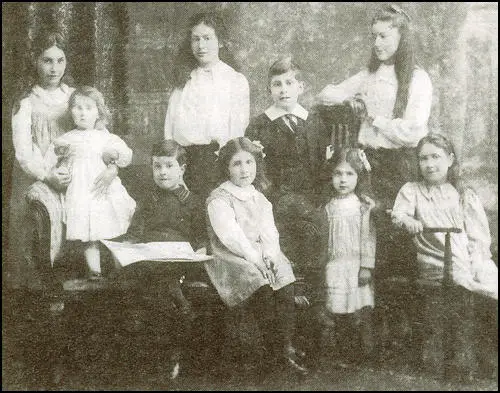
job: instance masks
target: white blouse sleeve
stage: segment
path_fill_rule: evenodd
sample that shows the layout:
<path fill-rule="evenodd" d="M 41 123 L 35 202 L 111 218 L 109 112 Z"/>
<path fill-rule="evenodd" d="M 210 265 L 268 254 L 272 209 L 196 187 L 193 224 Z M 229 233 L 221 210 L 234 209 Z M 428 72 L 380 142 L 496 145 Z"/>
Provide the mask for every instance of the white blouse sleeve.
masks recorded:
<path fill-rule="evenodd" d="M 261 227 L 261 237 L 263 245 L 263 251 L 265 255 L 271 258 L 275 257 L 279 254 L 280 250 L 279 239 L 279 234 L 275 222 L 273 213 L 272 206 L 266 199 L 261 205 L 264 205 L 263 212 L 261 219 L 262 224 Z"/>
<path fill-rule="evenodd" d="M 420 139 L 428 133 L 427 125 L 430 114 L 432 101 L 432 91 L 433 93 L 432 83 L 427 73 L 424 70 L 418 69 L 414 73 L 410 86 L 407 106 L 405 111 L 404 118 L 389 119 L 382 116 L 377 116 L 374 118 L 373 125 L 379 131 L 380 135 L 399 147 L 415 147 Z"/>
<path fill-rule="evenodd" d="M 228 138 L 226 141 L 220 141 L 221 146 L 225 144 L 229 140 L 238 137 L 244 136 L 244 133 L 249 123 L 250 100 L 249 91 L 249 85 L 247 79 L 242 74 L 238 73 L 234 79 L 234 85 L 232 88 L 232 95 L 230 105 L 229 127 Z"/>
<path fill-rule="evenodd" d="M 416 209 L 416 196 L 415 183 L 406 183 L 399 191 L 395 200 L 391 215 L 392 221 L 394 224 L 401 227 L 409 218 L 413 220 L 415 219 Z"/>
<path fill-rule="evenodd" d="M 491 258 L 490 246 L 491 244 L 491 237 L 487 218 L 482 204 L 476 193 L 472 189 L 468 189 L 463 192 L 461 200 L 464 218 L 464 225 L 468 241 L 468 250 L 471 257 L 472 272 L 475 280 L 481 287 L 482 293 L 495 299 L 498 299 L 498 268 Z"/>
<path fill-rule="evenodd" d="M 169 99 L 168 104 L 165 121 L 164 129 L 164 133 L 165 139 L 173 139 L 174 131 L 174 122 L 175 114 L 179 105 L 179 101 L 181 97 L 181 91 L 176 88 L 172 93 Z"/>
<path fill-rule="evenodd" d="M 491 236 L 487 217 L 482 204 L 476 193 L 470 189 L 464 191 L 462 198 L 462 206 L 464 218 L 464 224 L 468 239 L 469 251 L 471 255 L 480 256 L 482 260 L 491 258 L 490 246 L 491 244 Z"/>
<path fill-rule="evenodd" d="M 15 152 L 15 156 L 21 167 L 27 174 L 38 180 L 44 180 L 48 173 L 45 161 L 38 146 L 33 143 L 31 128 L 32 124 L 31 118 L 32 114 L 32 106 L 28 97 L 21 101 L 19 110 L 12 116 L 12 123 L 13 143 Z"/>
<path fill-rule="evenodd" d="M 55 152 L 55 145 L 53 141 L 49 146 L 46 152 L 44 160 L 46 165 L 47 171 L 49 171 L 56 166 L 58 159 L 58 157 Z"/>
<path fill-rule="evenodd" d="M 241 228 L 237 223 L 234 211 L 228 202 L 222 199 L 218 198 L 213 200 L 208 204 L 207 209 L 210 223 L 215 233 L 221 242 L 233 253 L 253 263 L 257 263 L 261 260 L 261 256 L 256 248 L 253 247 Z"/>
<path fill-rule="evenodd" d="M 352 97 L 358 93 L 361 93 L 361 87 L 366 78 L 368 74 L 368 70 L 364 70 L 349 78 L 337 85 L 332 84 L 328 84 L 318 95 L 316 99 L 319 104 L 328 105 L 332 105 L 341 104 L 345 100 Z"/>
<path fill-rule="evenodd" d="M 109 147 L 116 150 L 118 153 L 118 160 L 116 161 L 116 165 L 122 168 L 128 166 L 132 160 L 133 152 L 121 138 L 114 134 L 110 134 L 109 143 Z"/>

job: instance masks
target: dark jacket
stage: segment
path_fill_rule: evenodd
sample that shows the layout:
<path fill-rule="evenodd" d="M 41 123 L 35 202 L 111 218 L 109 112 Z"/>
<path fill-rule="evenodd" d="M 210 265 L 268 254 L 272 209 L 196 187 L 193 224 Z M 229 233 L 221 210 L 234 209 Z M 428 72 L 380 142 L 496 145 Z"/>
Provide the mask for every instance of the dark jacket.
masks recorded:
<path fill-rule="evenodd" d="M 188 241 L 195 250 L 208 244 L 206 230 L 204 204 L 200 198 L 182 186 L 173 191 L 163 190 L 155 185 L 143 199 L 134 215 L 126 237 L 130 240 L 142 242 L 165 241 Z"/>
<path fill-rule="evenodd" d="M 291 131 L 281 117 L 271 121 L 266 114 L 262 113 L 251 120 L 244 135 L 251 140 L 259 140 L 264 147 L 265 159 L 265 169 L 267 177 L 272 183 L 270 188 L 265 195 L 274 203 L 278 195 L 287 192 L 297 193 L 313 197 L 321 191 L 321 182 L 320 169 L 324 160 L 326 147 L 328 143 L 328 133 L 318 113 L 309 113 L 306 121 L 298 117 L 295 133 Z"/>

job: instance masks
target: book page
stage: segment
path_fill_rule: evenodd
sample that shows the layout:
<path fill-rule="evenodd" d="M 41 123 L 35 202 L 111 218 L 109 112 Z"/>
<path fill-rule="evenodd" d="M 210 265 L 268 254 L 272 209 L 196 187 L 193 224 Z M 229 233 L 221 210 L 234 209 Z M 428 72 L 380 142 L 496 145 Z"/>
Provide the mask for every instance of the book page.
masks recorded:
<path fill-rule="evenodd" d="M 138 243 L 134 244 L 117 242 L 105 240 L 100 240 L 111 252 L 114 258 L 119 262 L 121 266 L 126 266 L 132 263 L 145 260 L 170 262 L 189 261 L 197 262 L 211 259 L 211 257 L 203 254 L 196 254 L 193 250 L 189 242 L 160 242 Z"/>

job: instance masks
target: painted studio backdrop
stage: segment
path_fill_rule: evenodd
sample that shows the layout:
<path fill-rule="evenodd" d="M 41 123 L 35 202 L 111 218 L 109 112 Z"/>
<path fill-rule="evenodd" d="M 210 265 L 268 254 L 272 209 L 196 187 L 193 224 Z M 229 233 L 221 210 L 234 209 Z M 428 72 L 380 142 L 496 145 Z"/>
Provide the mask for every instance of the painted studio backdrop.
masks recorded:
<path fill-rule="evenodd" d="M 38 29 L 54 24 L 65 31 L 70 43 L 68 57 L 69 70 L 75 82 L 94 85 L 103 92 L 113 111 L 112 131 L 124 138 L 134 151 L 134 164 L 146 164 L 150 145 L 161 139 L 168 99 L 173 87 L 172 66 L 176 48 L 184 36 L 187 19 L 196 11 L 213 8 L 223 11 L 234 40 L 233 49 L 249 82 L 251 91 L 251 117 L 261 112 L 271 103 L 265 87 L 268 66 L 280 55 L 292 55 L 305 72 L 307 84 L 301 103 L 308 109 L 315 95 L 328 83 L 341 81 L 357 72 L 369 61 L 369 21 L 379 3 L 120 3 L 32 2 L 32 3 L 2 3 L 2 130 L 3 154 L 2 199 L 6 218 L 13 153 L 10 123 L 10 104 L 24 82 L 22 76 L 26 73 L 31 42 Z M 432 111 L 429 125 L 431 130 L 439 130 L 454 142 L 463 165 L 464 178 L 475 187 L 487 211 L 493 238 L 492 252 L 497 260 L 498 186 L 498 3 L 425 3 L 405 2 L 400 4 L 411 16 L 418 44 L 418 62 L 430 75 L 434 88 Z"/>

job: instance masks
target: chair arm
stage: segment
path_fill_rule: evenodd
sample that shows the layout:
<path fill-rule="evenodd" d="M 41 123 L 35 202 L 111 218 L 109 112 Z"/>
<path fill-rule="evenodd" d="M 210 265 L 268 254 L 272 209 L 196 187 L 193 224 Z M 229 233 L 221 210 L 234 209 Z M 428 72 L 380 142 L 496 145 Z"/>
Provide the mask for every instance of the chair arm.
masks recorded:
<path fill-rule="evenodd" d="M 26 233 L 27 237 L 27 258 L 33 265 L 36 271 L 39 275 L 44 288 L 54 288 L 56 280 L 52 270 L 52 264 L 50 256 L 51 243 L 50 229 L 51 227 L 49 214 L 45 206 L 40 200 L 29 200 L 27 215 L 27 228 Z"/>
<path fill-rule="evenodd" d="M 32 206 L 29 211 L 37 211 L 38 217 L 44 217 L 45 221 L 48 217 L 49 224 L 43 226 L 43 231 L 47 230 L 50 238 L 49 249 L 49 256 L 51 265 L 53 265 L 54 261 L 58 258 L 61 251 L 62 245 L 64 239 L 63 212 L 63 207 L 61 201 L 61 195 L 46 184 L 40 181 L 36 181 L 28 190 L 26 196 L 29 206 Z"/>

